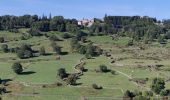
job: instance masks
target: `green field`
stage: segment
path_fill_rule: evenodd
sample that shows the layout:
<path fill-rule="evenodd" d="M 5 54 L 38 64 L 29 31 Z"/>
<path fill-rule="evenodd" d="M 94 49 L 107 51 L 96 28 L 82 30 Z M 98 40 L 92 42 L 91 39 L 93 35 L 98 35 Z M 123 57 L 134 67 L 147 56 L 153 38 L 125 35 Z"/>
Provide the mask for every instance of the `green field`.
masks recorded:
<path fill-rule="evenodd" d="M 121 99 L 121 98 L 126 90 L 136 90 L 147 91 L 150 86 L 151 80 L 157 76 L 165 79 L 169 79 L 170 72 L 166 70 L 170 67 L 170 58 L 166 55 L 169 54 L 169 48 L 165 47 L 160 48 L 152 46 L 148 47 L 144 50 L 141 50 L 134 46 L 130 47 L 126 46 L 130 40 L 130 38 L 122 37 L 117 40 L 113 40 L 108 36 L 89 36 L 87 40 L 91 40 L 94 44 L 99 46 L 106 51 L 111 52 L 112 59 L 103 55 L 96 57 L 92 59 L 85 59 L 86 64 L 85 68 L 88 72 L 84 72 L 82 76 L 76 81 L 81 85 L 73 86 L 65 86 L 50 88 L 44 88 L 34 85 L 48 84 L 52 84 L 56 82 L 64 82 L 57 77 L 57 70 L 60 68 L 64 68 L 70 73 L 75 73 L 74 67 L 84 55 L 79 54 L 70 52 L 70 39 L 56 42 L 62 47 L 62 52 L 68 52 L 68 55 L 62 55 L 60 60 L 56 60 L 56 55 L 54 55 L 52 49 L 50 45 L 50 41 L 45 36 L 37 37 L 33 37 L 27 40 L 20 40 L 21 33 L 15 33 L 18 35 L 14 35 L 9 32 L 4 31 L 0 32 L 0 36 L 5 36 L 9 41 L 6 43 L 11 47 L 15 47 L 20 45 L 23 43 L 31 44 L 34 50 L 38 50 L 40 46 L 44 46 L 47 52 L 53 55 L 42 56 L 26 59 L 20 60 L 16 55 L 16 54 L 0 52 L 0 79 L 13 79 L 10 83 L 12 87 L 13 83 L 14 85 L 11 89 L 10 84 L 8 89 L 12 92 L 3 96 L 4 100 L 55 100 L 58 98 L 57 100 L 79 100 L 85 97 L 90 99 L 88 100 L 104 100 Z M 32 72 L 24 75 L 17 75 L 12 71 L 11 66 L 15 61 L 20 61 L 24 68 L 24 72 Z M 98 69 L 100 64 L 105 64 L 109 69 L 117 71 L 116 72 L 115 76 L 110 73 L 96 73 L 94 69 Z M 129 80 L 129 78 L 139 78 L 143 79 L 147 78 L 149 79 L 146 84 L 141 85 Z M 159 71 L 153 70 L 150 71 L 147 67 L 147 65 L 157 65 L 163 65 Z M 104 88 L 100 90 L 96 90 L 92 88 L 92 84 L 96 83 Z M 166 88 L 170 88 L 170 84 L 167 80 L 166 84 Z M 61 33 L 51 33 L 50 34 L 60 35 Z M 116 63 L 110 63 L 114 59 Z M 21 29 L 20 31 L 25 32 L 25 29 Z M 19 39 L 14 41 L 13 42 L 13 38 Z M 122 46 L 117 48 L 117 45 Z M 160 59 L 159 61 L 156 59 Z"/>

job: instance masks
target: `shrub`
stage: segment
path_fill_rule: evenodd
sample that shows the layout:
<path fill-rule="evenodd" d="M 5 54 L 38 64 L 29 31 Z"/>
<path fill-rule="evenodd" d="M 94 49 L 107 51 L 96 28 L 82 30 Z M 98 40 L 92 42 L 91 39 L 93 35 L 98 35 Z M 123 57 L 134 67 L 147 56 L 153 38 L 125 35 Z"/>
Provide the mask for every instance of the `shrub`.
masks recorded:
<path fill-rule="evenodd" d="M 72 35 L 68 33 L 64 33 L 62 36 L 62 38 L 67 39 L 72 37 Z"/>
<path fill-rule="evenodd" d="M 62 83 L 58 82 L 54 84 L 58 85 L 56 86 L 62 86 Z"/>
<path fill-rule="evenodd" d="M 58 71 L 58 76 L 62 79 L 67 77 L 67 74 L 65 69 L 64 68 L 60 68 Z"/>
<path fill-rule="evenodd" d="M 97 85 L 98 84 L 92 84 L 92 87 L 95 89 L 102 89 L 102 87 Z"/>
<path fill-rule="evenodd" d="M 8 52 L 8 45 L 7 44 L 3 44 L 1 47 L 2 51 L 6 53 Z"/>
<path fill-rule="evenodd" d="M 111 72 L 112 75 L 115 75 L 116 73 L 115 69 L 114 71 L 113 69 Z"/>
<path fill-rule="evenodd" d="M 62 41 L 55 35 L 51 35 L 49 38 L 50 41 Z"/>
<path fill-rule="evenodd" d="M 12 67 L 13 71 L 17 74 L 21 74 L 23 70 L 22 65 L 18 62 L 17 62 L 13 64 Z"/>
<path fill-rule="evenodd" d="M 27 50 L 23 51 L 25 50 L 18 50 L 17 52 L 17 56 L 21 59 L 23 59 L 33 57 L 33 53 L 31 51 Z"/>
<path fill-rule="evenodd" d="M 167 96 L 169 93 L 169 91 L 167 90 L 161 90 L 160 95 L 163 96 Z"/>
<path fill-rule="evenodd" d="M 5 41 L 4 37 L 0 37 L 0 43 L 4 43 Z"/>
<path fill-rule="evenodd" d="M 100 65 L 99 68 L 100 66 L 100 71 L 103 72 L 108 72 L 107 66 L 105 65 Z"/>
<path fill-rule="evenodd" d="M 52 41 L 51 45 L 53 49 L 53 51 L 57 53 L 57 54 L 61 54 L 61 47 L 56 44 L 55 41 Z"/>
<path fill-rule="evenodd" d="M 124 98 L 123 96 L 124 100 L 132 100 L 133 97 L 135 97 L 134 93 L 128 90 L 124 93 Z M 125 98 L 129 98 L 130 99 L 125 99 Z"/>
<path fill-rule="evenodd" d="M 30 33 L 31 36 L 41 36 L 42 35 L 40 31 L 35 29 L 31 29 L 27 32 Z"/>
<path fill-rule="evenodd" d="M 86 52 L 86 46 L 81 45 L 81 47 L 79 49 L 79 53 L 81 54 L 85 54 Z"/>
<path fill-rule="evenodd" d="M 46 53 L 44 46 L 40 47 L 39 53 L 41 54 L 39 55 L 45 55 Z"/>
<path fill-rule="evenodd" d="M 23 59 L 33 57 L 33 51 L 30 45 L 22 44 L 20 48 L 18 48 L 17 52 L 17 56 L 21 59 Z"/>
<path fill-rule="evenodd" d="M 161 91 L 162 90 L 165 88 L 165 83 L 163 79 L 159 78 L 154 78 L 152 82 L 151 89 L 157 94 L 159 94 Z"/>

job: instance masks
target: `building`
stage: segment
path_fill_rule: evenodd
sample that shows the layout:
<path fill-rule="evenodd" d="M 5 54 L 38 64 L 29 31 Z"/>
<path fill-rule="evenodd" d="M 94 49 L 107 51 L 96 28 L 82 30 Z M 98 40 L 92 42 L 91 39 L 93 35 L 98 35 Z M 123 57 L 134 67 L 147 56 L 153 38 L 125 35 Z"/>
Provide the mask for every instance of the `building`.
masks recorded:
<path fill-rule="evenodd" d="M 87 19 L 82 19 L 84 20 L 79 20 L 78 23 L 78 25 L 83 25 L 81 26 L 89 27 L 93 25 L 94 21 L 94 19 L 91 20 Z"/>

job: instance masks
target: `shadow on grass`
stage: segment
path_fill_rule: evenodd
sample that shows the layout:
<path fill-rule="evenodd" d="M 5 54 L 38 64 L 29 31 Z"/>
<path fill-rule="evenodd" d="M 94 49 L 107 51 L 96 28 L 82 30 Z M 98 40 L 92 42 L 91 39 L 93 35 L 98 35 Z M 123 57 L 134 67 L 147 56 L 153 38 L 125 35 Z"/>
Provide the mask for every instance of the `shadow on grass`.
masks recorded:
<path fill-rule="evenodd" d="M 87 69 L 83 69 L 83 72 L 87 72 L 89 70 Z"/>
<path fill-rule="evenodd" d="M 8 82 L 12 81 L 12 79 L 1 79 L 2 82 Z"/>
<path fill-rule="evenodd" d="M 72 86 L 78 86 L 84 84 L 82 83 L 76 83 Z"/>
<path fill-rule="evenodd" d="M 28 72 L 23 72 L 19 75 L 28 75 L 36 73 L 37 72 L 31 71 L 26 71 Z"/>
<path fill-rule="evenodd" d="M 62 52 L 59 54 L 64 55 L 68 55 L 68 52 Z"/>

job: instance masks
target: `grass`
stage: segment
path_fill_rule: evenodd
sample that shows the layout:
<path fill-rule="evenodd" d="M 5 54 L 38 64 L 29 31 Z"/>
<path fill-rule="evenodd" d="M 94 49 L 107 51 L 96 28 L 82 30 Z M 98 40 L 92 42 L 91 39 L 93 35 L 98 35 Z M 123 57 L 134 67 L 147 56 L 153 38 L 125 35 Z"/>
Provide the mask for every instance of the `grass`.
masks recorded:
<path fill-rule="evenodd" d="M 131 38 L 122 37 L 117 40 L 112 40 L 112 38 L 108 36 L 92 36 L 87 38 L 95 43 L 94 44 L 101 46 L 105 50 L 111 53 L 113 58 L 122 58 L 111 65 L 110 63 L 112 60 L 102 55 L 94 58 L 85 60 L 86 64 L 85 67 L 88 71 L 83 73 L 83 75 L 77 81 L 77 83 L 81 83 L 81 85 L 75 86 L 65 86 L 54 88 L 40 88 L 29 86 L 27 87 L 23 86 L 20 91 L 12 91 L 12 93 L 28 93 L 32 94 L 34 92 L 39 93 L 39 95 L 33 96 L 14 96 L 4 95 L 4 100 L 54 100 L 57 98 L 61 100 L 79 100 L 83 98 L 81 97 L 87 96 L 91 100 L 100 100 L 104 99 L 108 100 L 118 97 L 122 97 L 123 93 L 127 90 L 132 90 L 130 91 L 136 90 L 147 91 L 143 87 L 139 87 L 131 81 L 130 82 L 128 77 L 120 73 L 116 72 L 116 75 L 112 75 L 110 72 L 106 73 L 96 73 L 94 69 L 99 69 L 99 65 L 104 64 L 111 70 L 116 70 L 120 71 L 125 74 L 131 76 L 135 78 L 149 78 L 149 81 L 144 86 L 149 88 L 152 80 L 157 75 L 160 77 L 167 79 L 169 78 L 169 71 L 164 70 L 170 67 L 169 60 L 170 58 L 164 59 L 163 56 L 167 56 L 169 52 L 167 51 L 170 49 L 163 47 L 162 48 L 156 47 L 150 47 L 143 50 L 138 50 L 136 53 L 135 51 L 137 47 L 125 47 Z M 47 52 L 52 54 L 53 55 L 42 56 L 22 60 L 17 57 L 16 54 L 6 53 L 0 52 L 0 78 L 5 79 L 9 79 L 15 77 L 14 82 L 23 82 L 37 84 L 35 83 L 43 84 L 48 83 L 46 84 L 62 81 L 57 77 L 57 70 L 60 68 L 65 68 L 68 73 L 73 73 L 76 71 L 72 68 L 80 61 L 78 60 L 84 56 L 79 54 L 70 52 L 70 44 L 69 40 L 57 41 L 57 42 L 62 48 L 62 52 L 68 52 L 68 55 L 62 55 L 60 60 L 56 60 L 56 55 L 54 55 L 52 49 L 50 45 L 50 41 L 46 37 L 43 36 L 39 37 L 33 37 L 27 40 L 11 41 L 6 43 L 11 47 L 15 47 L 21 45 L 22 43 L 26 43 L 31 44 L 34 50 L 39 50 L 39 46 L 44 46 Z M 20 61 L 24 67 L 24 72 L 35 72 L 30 74 L 22 75 L 17 75 L 12 71 L 11 67 L 12 63 L 17 62 L 15 61 Z M 21 34 L 17 33 L 9 33 L 4 31 L 0 31 L 0 36 L 5 36 L 10 39 L 15 38 L 19 38 Z M 146 65 L 151 65 L 160 64 L 164 65 L 159 72 L 155 70 L 151 71 L 150 72 Z M 94 90 L 91 85 L 95 83 L 104 88 L 101 90 Z M 135 58 L 135 53 L 140 54 L 144 56 L 143 58 Z M 161 62 L 154 59 L 147 59 L 147 57 L 151 57 L 160 58 Z M 50 32 L 49 34 L 61 35 L 61 33 L 55 32 Z M 166 89 L 170 88 L 170 83 L 166 82 Z M 145 68 L 138 68 L 137 65 L 142 65 L 146 66 Z M 21 29 L 20 32 L 26 32 L 26 29 Z M 115 45 L 123 46 L 122 48 L 118 47 Z M 122 66 L 116 66 L 118 65 L 124 65 Z"/>
<path fill-rule="evenodd" d="M 112 44 L 113 46 L 113 44 L 125 46 L 128 44 L 129 40 L 132 40 L 130 38 L 126 37 L 120 37 L 119 39 L 111 40 L 113 39 L 109 36 L 94 36 L 87 38 L 93 42 L 100 44 Z"/>
<path fill-rule="evenodd" d="M 57 76 L 57 70 L 60 68 L 64 68 L 70 73 L 74 71 L 73 68 L 73 67 L 81 57 L 81 55 L 72 54 L 61 58 L 61 60 L 55 61 L 57 60 L 51 61 L 41 61 L 33 63 L 30 63 L 32 64 L 28 67 L 29 68 L 24 71 L 28 72 L 26 71 L 30 72 L 28 71 L 34 71 L 35 73 L 28 75 L 21 75 L 17 76 L 16 81 L 19 81 L 31 83 L 53 83 L 59 81 L 59 78 L 55 77 Z"/>

